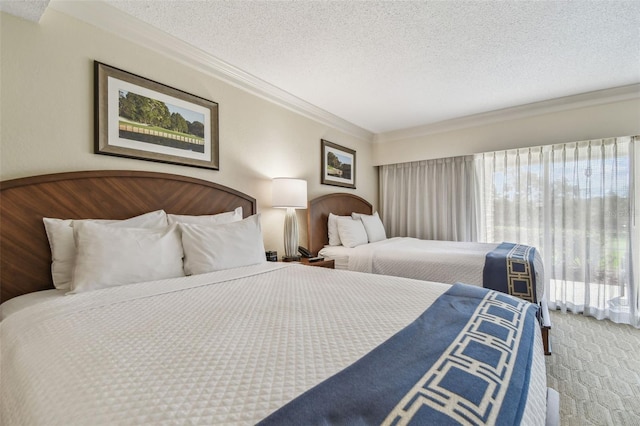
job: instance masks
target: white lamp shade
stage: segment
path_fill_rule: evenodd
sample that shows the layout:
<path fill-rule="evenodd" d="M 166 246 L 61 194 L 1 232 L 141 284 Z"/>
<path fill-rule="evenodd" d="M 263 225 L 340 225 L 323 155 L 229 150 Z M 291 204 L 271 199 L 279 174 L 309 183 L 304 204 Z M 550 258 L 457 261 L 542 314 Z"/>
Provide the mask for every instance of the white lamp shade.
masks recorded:
<path fill-rule="evenodd" d="M 288 208 L 303 209 L 307 208 L 307 182 L 301 179 L 285 178 L 274 178 L 272 188 L 272 206 L 278 208 Z"/>

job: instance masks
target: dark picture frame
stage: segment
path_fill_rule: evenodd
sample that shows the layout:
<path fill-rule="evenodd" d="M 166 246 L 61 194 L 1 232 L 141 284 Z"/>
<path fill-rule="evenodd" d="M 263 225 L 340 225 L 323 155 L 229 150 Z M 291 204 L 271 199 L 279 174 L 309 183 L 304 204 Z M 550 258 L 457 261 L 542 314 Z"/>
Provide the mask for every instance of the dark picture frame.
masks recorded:
<path fill-rule="evenodd" d="M 217 103 L 96 61 L 94 61 L 95 87 L 95 124 L 94 153 L 219 170 L 219 136 L 218 107 Z"/>
<path fill-rule="evenodd" d="M 321 141 L 321 184 L 337 186 L 356 189 L 356 151 L 323 139 Z"/>

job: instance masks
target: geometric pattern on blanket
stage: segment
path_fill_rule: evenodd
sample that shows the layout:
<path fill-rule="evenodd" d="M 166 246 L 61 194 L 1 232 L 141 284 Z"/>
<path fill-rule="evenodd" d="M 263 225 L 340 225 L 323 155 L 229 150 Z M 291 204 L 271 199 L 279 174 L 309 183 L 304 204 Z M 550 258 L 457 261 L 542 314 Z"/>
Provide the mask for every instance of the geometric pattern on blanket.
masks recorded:
<path fill-rule="evenodd" d="M 503 242 L 493 250 L 486 254 L 483 272 L 483 287 L 509 294 L 535 304 L 538 303 L 536 288 L 536 271 L 534 265 L 536 251 L 534 247 L 525 245 Z"/>
<path fill-rule="evenodd" d="M 535 283 L 534 284 L 535 276 L 531 270 L 531 263 L 528 261 L 530 252 L 534 247 L 517 244 L 512 248 L 507 257 L 507 271 L 509 290 L 509 294 L 518 297 L 535 304 L 535 297 L 534 293 Z"/>
<path fill-rule="evenodd" d="M 527 310 L 521 307 L 529 302 L 522 301 L 515 303 L 515 299 L 508 299 L 495 292 L 490 292 L 478 306 L 474 315 L 439 359 L 401 400 L 384 421 L 382 425 L 394 425 L 407 424 L 425 407 L 429 407 L 436 411 L 444 412 L 461 424 L 495 424 L 516 364 L 515 359 L 524 329 Z M 485 352 L 484 358 L 470 357 L 467 353 Z"/>

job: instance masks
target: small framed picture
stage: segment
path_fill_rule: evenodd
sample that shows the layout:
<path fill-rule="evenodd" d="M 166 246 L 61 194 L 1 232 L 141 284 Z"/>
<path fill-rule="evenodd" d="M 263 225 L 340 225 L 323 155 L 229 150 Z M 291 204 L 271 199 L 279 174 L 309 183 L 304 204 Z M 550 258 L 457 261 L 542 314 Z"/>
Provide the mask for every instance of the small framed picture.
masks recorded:
<path fill-rule="evenodd" d="M 95 77 L 95 130 L 94 153 L 102 154 L 219 170 L 219 147 L 218 104 L 191 94 L 95 61 L 94 65 Z"/>
<path fill-rule="evenodd" d="M 356 165 L 356 151 L 322 139 L 321 142 L 321 184 L 331 185 L 355 189 Z"/>

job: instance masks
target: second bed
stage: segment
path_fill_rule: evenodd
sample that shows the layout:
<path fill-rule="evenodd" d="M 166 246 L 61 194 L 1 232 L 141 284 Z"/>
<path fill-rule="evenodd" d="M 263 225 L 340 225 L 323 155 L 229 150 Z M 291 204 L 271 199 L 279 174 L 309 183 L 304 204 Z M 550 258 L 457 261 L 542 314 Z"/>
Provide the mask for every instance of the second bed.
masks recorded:
<path fill-rule="evenodd" d="M 382 238 L 378 241 L 358 245 L 335 243 L 332 239 L 329 221 L 342 217 L 349 217 L 353 214 L 373 215 L 372 204 L 357 196 L 345 193 L 333 193 L 310 200 L 308 208 L 308 243 L 310 252 L 335 261 L 335 268 L 370 273 L 402 277 L 453 284 L 459 282 L 479 286 L 492 287 L 486 283 L 485 266 L 488 256 L 508 244 L 424 240 L 406 237 Z M 511 245 L 516 250 L 521 247 L 531 251 L 530 255 L 532 268 L 522 282 L 527 282 L 523 290 L 516 290 L 517 285 L 508 292 L 531 302 L 542 304 L 542 330 L 546 355 L 551 353 L 548 334 L 551 327 L 547 306 L 544 300 L 545 279 L 543 262 L 539 252 L 528 246 Z M 510 285 L 519 281 L 523 275 L 507 269 L 509 277 L 505 279 Z"/>

